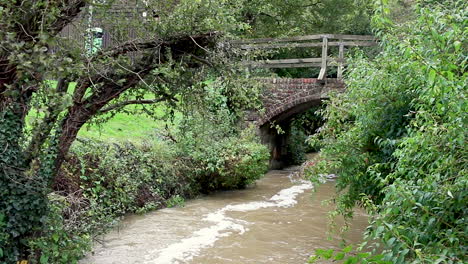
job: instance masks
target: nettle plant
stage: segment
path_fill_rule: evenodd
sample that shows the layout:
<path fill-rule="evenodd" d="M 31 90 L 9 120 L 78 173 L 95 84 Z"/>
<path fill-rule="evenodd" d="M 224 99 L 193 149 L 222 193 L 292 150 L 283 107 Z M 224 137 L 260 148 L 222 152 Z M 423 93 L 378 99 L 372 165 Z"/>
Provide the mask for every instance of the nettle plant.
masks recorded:
<path fill-rule="evenodd" d="M 466 125 L 467 70 L 466 49 L 468 3 L 458 0 L 442 1 L 422 1 L 408 5 L 414 10 L 409 20 L 396 22 L 391 19 L 395 1 L 378 1 L 374 23 L 377 35 L 381 41 L 382 52 L 372 61 L 362 58 L 355 58 L 346 79 L 348 86 L 347 93 L 337 96 L 330 101 L 325 112 L 326 123 L 318 136 L 323 137 L 321 159 L 316 168 L 310 168 L 310 176 L 326 173 L 338 174 L 337 186 L 340 193 L 337 198 L 337 211 L 348 217 L 352 217 L 352 208 L 357 205 L 365 206 L 373 216 L 367 235 L 366 248 L 373 248 L 386 256 L 382 259 L 394 263 L 466 263 L 467 170 Z"/>
<path fill-rule="evenodd" d="M 221 35 L 245 30 L 249 25 L 239 21 L 242 5 L 234 5 L 225 0 L 209 1 L 176 0 L 162 1 L 150 0 L 132 1 L 131 5 L 125 1 L 109 0 L 105 1 L 75 0 L 54 1 L 50 0 L 25 1 L 13 0 L 2 0 L 0 6 L 0 154 L 0 262 L 12 262 L 30 255 L 28 241 L 39 238 L 47 232 L 47 224 L 56 220 L 46 219 L 51 209 L 48 198 L 52 184 L 80 129 L 92 120 L 105 121 L 102 117 L 124 109 L 129 104 L 141 104 L 151 115 L 151 104 L 164 102 L 173 107 L 177 100 L 191 94 L 202 96 L 205 91 L 193 85 L 206 79 L 205 75 L 214 67 L 219 76 L 229 64 L 225 63 L 224 56 L 214 57 L 219 51 L 216 44 Z M 231 89 L 229 93 L 234 98 L 249 98 L 247 89 Z M 104 34 L 103 46 L 100 50 L 89 46 L 100 44 L 93 38 L 96 31 Z M 245 100 L 231 105 L 242 107 Z M 64 37 L 64 32 L 73 32 L 68 36 Z"/>

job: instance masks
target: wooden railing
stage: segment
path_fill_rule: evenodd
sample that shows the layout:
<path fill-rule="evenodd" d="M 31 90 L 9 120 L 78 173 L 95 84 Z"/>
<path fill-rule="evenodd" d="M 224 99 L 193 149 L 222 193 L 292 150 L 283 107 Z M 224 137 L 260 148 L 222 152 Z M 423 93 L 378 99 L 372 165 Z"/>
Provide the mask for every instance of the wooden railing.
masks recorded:
<path fill-rule="evenodd" d="M 322 47 L 322 54 L 321 58 L 297 58 L 291 59 L 269 60 L 252 61 L 244 63 L 248 66 L 256 68 L 296 68 L 321 67 L 318 79 L 323 80 L 326 76 L 327 66 L 338 66 L 337 77 L 342 79 L 343 68 L 346 64 L 344 53 L 346 47 L 367 47 L 376 45 L 376 40 L 373 36 L 361 35 L 347 35 L 325 34 L 319 35 L 313 35 L 284 38 L 269 38 L 257 39 L 235 40 L 230 42 L 233 47 L 245 50 L 262 50 L 288 48 L 303 48 Z M 339 47 L 338 58 L 328 57 L 329 47 Z"/>

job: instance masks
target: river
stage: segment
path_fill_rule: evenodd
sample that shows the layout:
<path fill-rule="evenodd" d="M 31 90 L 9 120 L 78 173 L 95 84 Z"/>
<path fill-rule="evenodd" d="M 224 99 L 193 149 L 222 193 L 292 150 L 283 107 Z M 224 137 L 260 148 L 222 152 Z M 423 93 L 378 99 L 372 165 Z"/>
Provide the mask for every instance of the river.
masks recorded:
<path fill-rule="evenodd" d="M 357 211 L 349 229 L 344 236 L 332 235 L 330 241 L 327 232 L 327 214 L 334 206 L 322 203 L 335 194 L 333 181 L 322 184 L 314 192 L 311 183 L 300 179 L 294 174 L 296 167 L 284 170 L 275 170 L 268 173 L 253 186 L 243 190 L 221 192 L 188 201 L 184 207 L 163 209 L 142 215 L 127 216 L 118 227 L 103 237 L 101 243 L 95 245 L 93 253 L 79 263 L 84 264 L 122 264 L 133 263 L 156 264 L 222 264 L 226 263 L 239 264 L 257 264 L 261 263 L 276 264 L 304 264 L 316 248 L 338 248 L 344 238 L 347 243 L 359 243 L 362 238 L 362 233 L 367 225 L 367 218 L 364 213 Z M 343 223 L 338 218 L 338 225 Z"/>

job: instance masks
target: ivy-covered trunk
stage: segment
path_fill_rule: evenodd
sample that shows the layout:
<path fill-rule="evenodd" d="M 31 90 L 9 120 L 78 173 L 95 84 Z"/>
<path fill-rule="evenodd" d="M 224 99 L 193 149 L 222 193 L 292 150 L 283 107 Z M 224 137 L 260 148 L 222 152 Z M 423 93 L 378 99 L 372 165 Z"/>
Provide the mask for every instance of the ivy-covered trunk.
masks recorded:
<path fill-rule="evenodd" d="M 28 239 L 40 233 L 42 226 L 44 216 L 47 210 L 46 183 L 34 172 L 36 164 L 27 162 L 20 143 L 23 137 L 22 130 L 23 132 L 24 121 L 22 110 L 17 107 L 14 109 L 6 109 L 0 113 L 0 147 L 1 145 L 0 165 L 0 262 L 5 263 L 13 263 L 17 260 L 26 257 L 28 253 Z"/>

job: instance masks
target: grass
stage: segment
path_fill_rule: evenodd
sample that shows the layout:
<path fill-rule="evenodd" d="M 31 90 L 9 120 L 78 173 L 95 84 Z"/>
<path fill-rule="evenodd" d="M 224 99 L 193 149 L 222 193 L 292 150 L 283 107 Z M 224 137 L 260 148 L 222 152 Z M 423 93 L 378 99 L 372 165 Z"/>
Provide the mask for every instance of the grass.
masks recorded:
<path fill-rule="evenodd" d="M 131 141 L 137 143 L 149 138 L 153 138 L 157 133 L 157 131 L 164 129 L 168 121 L 154 119 L 142 114 L 137 114 L 117 113 L 115 116 L 106 122 L 100 125 L 90 124 L 85 125 L 79 132 L 79 136 L 89 138 L 105 141 Z M 156 115 L 161 118 L 165 113 L 165 107 L 161 106 L 156 109 Z M 176 116 L 176 123 L 177 121 L 177 114 Z"/>
<path fill-rule="evenodd" d="M 175 126 L 169 122 L 162 119 L 167 111 L 167 109 L 163 104 L 155 108 L 155 119 L 143 114 L 118 113 L 106 122 L 101 124 L 86 124 L 79 132 L 78 136 L 81 137 L 94 139 L 103 141 L 112 142 L 130 141 L 134 143 L 139 143 L 150 138 L 154 138 L 158 131 L 162 130 L 167 126 Z M 43 116 L 42 111 L 31 111 L 26 120 L 27 124 L 30 126 L 36 118 L 42 118 Z M 125 109 L 131 111 L 141 109 L 141 106 L 135 105 L 125 106 Z M 68 92 L 72 93 L 76 86 L 76 82 L 71 82 L 69 85 Z M 51 80 L 47 80 L 46 83 L 53 87 L 57 86 L 57 81 Z M 177 124 L 181 117 L 181 115 L 176 113 L 174 124 Z M 152 95 L 147 95 L 144 99 L 151 99 Z"/>

